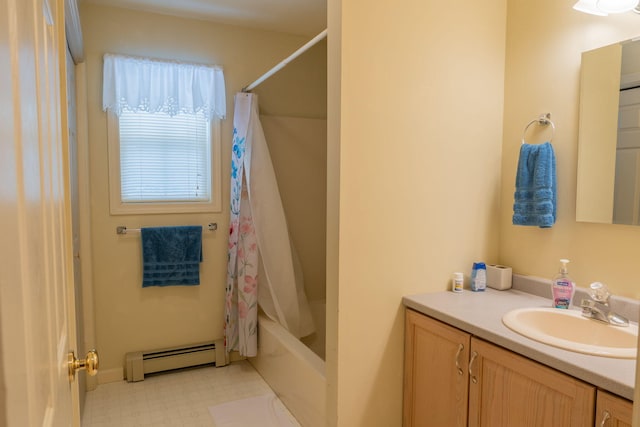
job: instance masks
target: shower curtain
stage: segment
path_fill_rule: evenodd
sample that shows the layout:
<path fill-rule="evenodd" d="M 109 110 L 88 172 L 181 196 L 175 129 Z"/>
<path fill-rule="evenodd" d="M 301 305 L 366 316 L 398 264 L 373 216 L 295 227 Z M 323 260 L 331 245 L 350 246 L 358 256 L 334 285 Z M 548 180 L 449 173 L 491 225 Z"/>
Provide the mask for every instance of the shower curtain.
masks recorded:
<path fill-rule="evenodd" d="M 274 170 L 258 114 L 257 95 L 249 93 L 238 93 L 235 98 L 231 175 L 230 225 L 225 306 L 225 343 L 227 351 L 238 350 L 242 356 L 251 357 L 257 355 L 257 314 L 259 305 L 267 316 L 278 322 L 298 338 L 311 334 L 314 327 L 304 289 L 300 265 L 290 238 Z"/>

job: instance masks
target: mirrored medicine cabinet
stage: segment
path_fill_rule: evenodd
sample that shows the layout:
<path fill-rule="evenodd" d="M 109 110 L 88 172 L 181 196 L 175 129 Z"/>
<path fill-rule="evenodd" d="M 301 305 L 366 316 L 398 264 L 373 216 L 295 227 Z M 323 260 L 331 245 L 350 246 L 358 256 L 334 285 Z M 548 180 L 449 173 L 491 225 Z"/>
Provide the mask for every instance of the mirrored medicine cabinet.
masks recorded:
<path fill-rule="evenodd" d="M 640 225 L 640 38 L 621 42 L 582 53 L 580 88 L 580 106 L 576 214 L 576 221 L 615 224 Z"/>

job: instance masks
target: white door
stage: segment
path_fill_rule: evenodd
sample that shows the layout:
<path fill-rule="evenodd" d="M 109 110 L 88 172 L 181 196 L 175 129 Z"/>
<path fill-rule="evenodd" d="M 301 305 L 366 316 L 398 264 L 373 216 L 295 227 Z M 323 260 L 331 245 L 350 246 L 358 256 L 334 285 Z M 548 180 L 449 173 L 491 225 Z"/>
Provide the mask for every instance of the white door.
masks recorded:
<path fill-rule="evenodd" d="M 64 13 L 62 0 L 0 0 L 0 426 L 18 427 L 79 425 L 77 380 L 69 381 L 67 354 L 76 347 L 70 219 L 66 110 L 65 69 Z"/>

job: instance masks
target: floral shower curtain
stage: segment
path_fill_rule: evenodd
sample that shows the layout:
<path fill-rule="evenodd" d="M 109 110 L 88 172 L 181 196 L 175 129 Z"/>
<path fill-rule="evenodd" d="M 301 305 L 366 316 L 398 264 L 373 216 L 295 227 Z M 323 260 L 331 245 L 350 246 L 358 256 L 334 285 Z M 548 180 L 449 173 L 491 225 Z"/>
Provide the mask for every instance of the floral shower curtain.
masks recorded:
<path fill-rule="evenodd" d="M 230 220 L 230 227 L 225 306 L 225 337 L 227 351 L 238 350 L 241 355 L 250 357 L 257 355 L 257 320 L 258 304 L 269 317 L 277 321 L 298 338 L 312 333 L 314 328 L 303 286 L 301 271 L 294 248 L 290 239 L 275 174 L 258 115 L 257 95 L 248 93 L 238 93 L 235 98 L 234 124 L 232 154 Z"/>

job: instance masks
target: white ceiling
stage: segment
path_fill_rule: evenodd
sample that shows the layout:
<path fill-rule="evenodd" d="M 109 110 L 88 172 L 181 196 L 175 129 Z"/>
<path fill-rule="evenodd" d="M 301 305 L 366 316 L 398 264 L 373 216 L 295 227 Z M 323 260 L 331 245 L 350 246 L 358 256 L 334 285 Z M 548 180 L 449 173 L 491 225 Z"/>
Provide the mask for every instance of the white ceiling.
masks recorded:
<path fill-rule="evenodd" d="M 192 18 L 203 19 L 218 22 L 268 30 L 303 35 L 315 35 L 326 28 L 326 0 L 83 0 L 84 2 L 101 4 Z"/>

